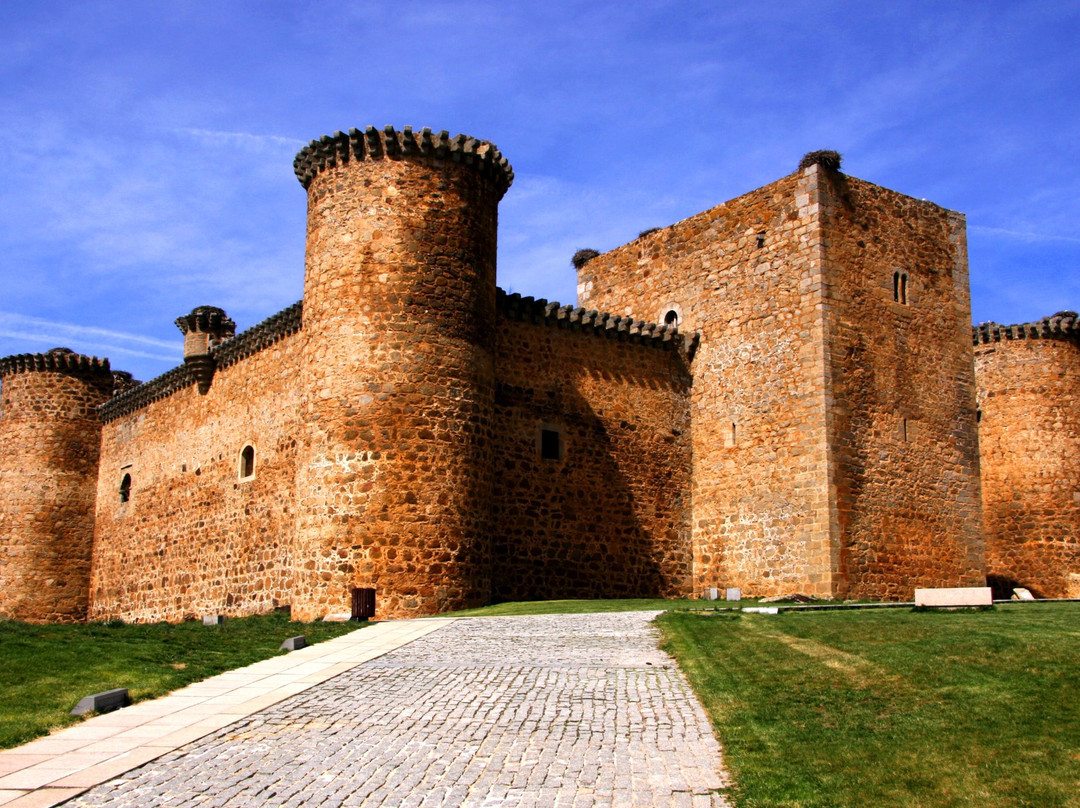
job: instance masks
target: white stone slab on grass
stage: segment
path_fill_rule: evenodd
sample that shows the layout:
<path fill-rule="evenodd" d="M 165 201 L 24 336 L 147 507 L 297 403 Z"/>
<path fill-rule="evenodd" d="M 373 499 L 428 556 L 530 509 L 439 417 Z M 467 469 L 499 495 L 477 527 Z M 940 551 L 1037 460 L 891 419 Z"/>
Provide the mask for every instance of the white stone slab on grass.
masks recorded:
<path fill-rule="evenodd" d="M 993 605 L 992 591 L 990 587 L 960 587 L 956 588 L 915 588 L 915 606 L 920 607 L 968 607 L 989 606 Z"/>

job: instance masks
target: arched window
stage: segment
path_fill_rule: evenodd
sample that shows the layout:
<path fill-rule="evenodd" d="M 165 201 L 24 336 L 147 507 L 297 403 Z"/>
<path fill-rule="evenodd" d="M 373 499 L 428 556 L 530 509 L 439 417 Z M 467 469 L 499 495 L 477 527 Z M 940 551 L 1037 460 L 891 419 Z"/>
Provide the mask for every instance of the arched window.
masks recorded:
<path fill-rule="evenodd" d="M 673 326 L 677 327 L 679 323 L 679 316 L 677 310 L 672 309 L 667 311 L 664 317 L 664 326 Z"/>
<path fill-rule="evenodd" d="M 255 449 L 251 444 L 247 444 L 242 450 L 240 454 L 239 469 L 239 476 L 241 480 L 245 480 L 253 478 L 255 474 Z"/>
<path fill-rule="evenodd" d="M 130 501 L 131 491 L 131 483 L 132 483 L 130 474 L 125 473 L 121 481 L 119 489 L 120 500 L 121 504 Z"/>

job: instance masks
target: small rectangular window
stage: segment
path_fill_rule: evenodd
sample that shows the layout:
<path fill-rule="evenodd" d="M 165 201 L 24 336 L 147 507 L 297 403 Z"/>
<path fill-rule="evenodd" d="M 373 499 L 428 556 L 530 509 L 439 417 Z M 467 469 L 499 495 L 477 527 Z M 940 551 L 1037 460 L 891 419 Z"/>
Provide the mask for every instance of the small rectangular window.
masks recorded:
<path fill-rule="evenodd" d="M 554 429 L 544 428 L 541 431 L 541 458 L 547 460 L 561 460 L 561 446 L 562 442 L 560 432 Z"/>

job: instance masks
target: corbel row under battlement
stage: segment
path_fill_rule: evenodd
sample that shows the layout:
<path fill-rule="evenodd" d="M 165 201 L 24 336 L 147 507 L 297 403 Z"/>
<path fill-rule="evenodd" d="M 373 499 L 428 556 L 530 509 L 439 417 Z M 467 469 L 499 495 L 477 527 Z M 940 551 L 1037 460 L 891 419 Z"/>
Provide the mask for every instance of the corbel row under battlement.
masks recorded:
<path fill-rule="evenodd" d="M 474 167 L 493 178 L 501 198 L 513 182 L 514 173 L 509 163 L 494 144 L 463 134 L 451 137 L 446 130 L 434 133 L 427 126 L 418 133 L 408 126 L 398 133 L 391 125 L 380 130 L 370 126 L 362 131 L 353 127 L 347 134 L 340 131 L 312 141 L 299 152 L 294 160 L 294 172 L 305 190 L 320 171 L 352 160 L 377 159 L 415 159 L 422 158 L 460 163 Z"/>
<path fill-rule="evenodd" d="M 680 334 L 676 325 L 660 325 L 626 316 L 621 316 L 557 303 L 518 294 L 509 294 L 497 288 L 496 311 L 508 319 L 573 330 L 583 331 L 598 335 L 667 350 L 675 349 L 685 353 L 688 360 L 693 358 L 700 338 L 697 332 L 687 335 Z"/>
<path fill-rule="evenodd" d="M 1080 315 L 1072 311 L 1062 311 L 1038 321 L 1012 325 L 1003 325 L 992 322 L 983 323 L 972 327 L 973 345 L 988 344 L 1005 340 L 1038 339 L 1080 339 Z"/>
<path fill-rule="evenodd" d="M 302 329 L 302 300 L 294 304 L 239 334 L 211 348 L 209 354 L 215 371 L 235 364 L 269 347 Z M 99 414 L 103 422 L 110 422 L 167 397 L 199 382 L 198 369 L 186 364 L 174 368 L 161 375 L 116 396 L 99 407 Z"/>
<path fill-rule="evenodd" d="M 574 307 L 518 294 L 510 294 L 497 289 L 497 312 L 508 319 L 576 331 L 664 350 L 677 350 L 691 360 L 699 342 L 699 334 L 681 335 L 676 326 L 660 325 L 628 317 Z M 303 300 L 294 304 L 239 334 L 211 347 L 209 354 L 215 371 L 232 366 L 301 330 L 303 322 Z M 99 415 L 104 422 L 110 422 L 199 383 L 198 368 L 185 363 L 147 382 L 118 393 L 99 407 Z M 59 358 L 38 354 L 0 359 L 0 372 L 6 372 L 4 363 L 19 363 L 43 367 L 50 364 L 77 362 L 64 354 Z M 78 357 L 78 361 L 102 363 L 108 373 L 108 361 Z"/>

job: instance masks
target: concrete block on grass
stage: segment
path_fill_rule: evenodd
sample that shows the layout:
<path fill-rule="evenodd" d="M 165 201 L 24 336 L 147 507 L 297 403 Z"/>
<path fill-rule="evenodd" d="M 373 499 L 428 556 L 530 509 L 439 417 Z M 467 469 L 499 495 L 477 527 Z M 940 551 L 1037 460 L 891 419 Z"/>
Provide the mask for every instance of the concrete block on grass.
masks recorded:
<path fill-rule="evenodd" d="M 83 697 L 71 711 L 71 715 L 83 715 L 89 712 L 95 711 L 99 713 L 106 713 L 127 706 L 130 702 L 128 689 L 122 688 L 102 692 Z"/>
<path fill-rule="evenodd" d="M 306 635 L 295 636 L 284 641 L 279 648 L 279 650 L 293 651 L 301 649 L 307 646 Z"/>

